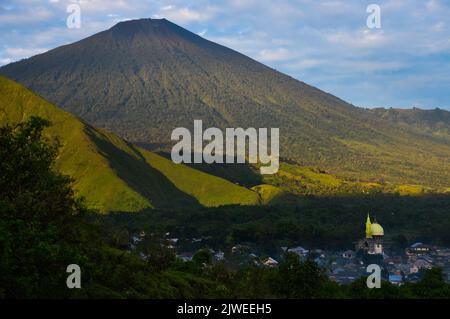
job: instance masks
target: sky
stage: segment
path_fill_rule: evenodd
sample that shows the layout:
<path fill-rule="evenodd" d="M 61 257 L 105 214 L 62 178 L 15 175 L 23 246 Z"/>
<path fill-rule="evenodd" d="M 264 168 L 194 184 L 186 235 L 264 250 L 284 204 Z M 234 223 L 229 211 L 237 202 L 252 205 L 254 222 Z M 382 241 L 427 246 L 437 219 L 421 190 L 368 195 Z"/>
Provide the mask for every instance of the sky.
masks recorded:
<path fill-rule="evenodd" d="M 450 110 L 450 0 L 324 0 L 281 0 L 276 1 L 258 0 L 183 0 L 158 1 L 145 0 L 0 0 L 0 65 L 7 64 L 86 37 L 109 28 L 120 21 L 139 18 L 165 18 L 210 40 L 234 49 L 271 67 L 361 107 L 393 107 L 404 108 L 417 107 L 430 109 L 438 107 Z M 380 28 L 369 28 L 367 24 L 367 6 L 375 3 L 380 9 Z M 70 4 L 76 4 L 80 10 L 80 28 L 69 28 L 66 21 L 73 11 L 66 12 Z"/>

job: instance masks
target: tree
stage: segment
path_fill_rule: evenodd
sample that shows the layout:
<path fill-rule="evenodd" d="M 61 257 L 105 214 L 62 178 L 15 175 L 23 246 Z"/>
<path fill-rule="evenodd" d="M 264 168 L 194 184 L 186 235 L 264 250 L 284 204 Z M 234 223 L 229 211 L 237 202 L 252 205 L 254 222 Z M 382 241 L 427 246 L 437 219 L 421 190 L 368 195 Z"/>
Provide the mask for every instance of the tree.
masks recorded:
<path fill-rule="evenodd" d="M 214 282 L 189 273 L 169 271 L 154 273 L 156 262 L 161 268 L 161 259 L 157 259 L 152 265 L 142 261 L 139 257 L 122 250 L 107 245 L 100 236 L 100 231 L 85 219 L 90 212 L 80 200 L 76 199 L 71 188 L 71 179 L 56 172 L 53 167 L 59 146 L 57 141 L 53 142 L 44 137 L 43 132 L 50 122 L 33 116 L 26 122 L 13 126 L 0 127 L 0 298 L 163 298 L 211 296 L 222 291 L 215 290 Z M 69 264 L 77 264 L 81 267 L 82 289 L 68 289 L 66 285 L 67 276 L 66 269 Z M 123 245 L 123 238 L 119 238 L 118 244 Z"/>
<path fill-rule="evenodd" d="M 422 280 L 414 286 L 412 288 L 414 295 L 420 298 L 450 298 L 450 289 L 449 285 L 445 283 L 443 275 L 442 269 L 438 268 L 433 268 L 425 271 L 423 275 Z"/>
<path fill-rule="evenodd" d="M 288 252 L 280 263 L 278 270 L 278 280 L 274 281 L 275 289 L 280 296 L 280 297 L 291 298 L 318 298 L 323 297 L 329 293 L 328 289 L 332 286 L 329 285 L 329 280 L 323 270 L 312 260 L 308 260 L 304 262 L 300 262 L 298 255 L 294 253 Z M 325 287 L 327 287 L 327 291 L 325 291 Z"/>
<path fill-rule="evenodd" d="M 210 264 L 212 260 L 212 255 L 208 248 L 204 248 L 199 250 L 194 254 L 193 259 L 194 263 L 195 263 L 198 265 L 206 265 Z"/>
<path fill-rule="evenodd" d="M 58 142 L 51 143 L 43 137 L 42 132 L 51 123 L 40 118 L 32 117 L 29 121 L 13 126 L 0 127 L 0 285 L 4 290 L 3 294 L 7 297 L 30 297 L 38 295 L 42 297 L 59 296 L 67 296 L 68 290 L 65 286 L 67 264 L 80 263 L 86 260 L 86 256 L 79 244 L 86 234 L 81 226 L 83 223 L 80 217 L 86 210 L 74 197 L 69 178 L 53 171 L 53 164 L 57 154 Z"/>

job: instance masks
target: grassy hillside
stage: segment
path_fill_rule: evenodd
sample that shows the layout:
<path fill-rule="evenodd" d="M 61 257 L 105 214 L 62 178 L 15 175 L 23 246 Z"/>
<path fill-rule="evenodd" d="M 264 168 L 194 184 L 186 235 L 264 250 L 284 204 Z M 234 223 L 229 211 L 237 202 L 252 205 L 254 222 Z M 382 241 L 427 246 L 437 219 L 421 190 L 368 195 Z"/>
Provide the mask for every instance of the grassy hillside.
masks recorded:
<path fill-rule="evenodd" d="M 383 182 L 373 182 L 361 180 L 350 180 L 340 178 L 322 169 L 315 167 L 309 167 L 301 166 L 295 163 L 290 163 L 282 162 L 279 170 L 277 174 L 263 177 L 263 182 L 274 186 L 283 191 L 296 195 L 304 196 L 306 195 L 325 196 L 365 194 L 369 195 L 384 194 L 413 195 L 421 195 L 433 193 L 444 193 L 448 192 L 448 188 L 444 187 L 431 187 L 414 184 L 402 184 Z"/>
<path fill-rule="evenodd" d="M 39 116 L 50 120 L 53 124 L 46 132 L 50 139 L 57 138 L 61 145 L 56 168 L 63 173 L 74 177 L 74 189 L 86 199 L 88 205 L 101 211 L 138 211 L 148 207 L 161 208 L 194 207 L 202 205 L 213 206 L 232 204 L 257 204 L 259 200 L 257 193 L 220 178 L 174 163 L 160 156 L 136 147 L 111 133 L 96 129 L 70 114 L 49 103 L 13 81 L 0 76 L 0 125 L 18 123 L 32 116 Z"/>
<path fill-rule="evenodd" d="M 202 119 L 205 127 L 280 127 L 281 155 L 305 166 L 319 166 L 342 179 L 365 180 L 378 183 L 384 181 L 400 184 L 416 184 L 450 187 L 450 142 L 437 134 L 431 134 L 425 129 L 406 123 L 398 123 L 376 113 L 353 106 L 338 98 L 274 70 L 237 52 L 202 38 L 166 20 L 143 19 L 123 22 L 110 29 L 70 45 L 60 47 L 40 55 L 0 68 L 0 73 L 16 80 L 42 95 L 48 100 L 81 117 L 93 125 L 107 129 L 134 143 L 153 149 L 157 147 L 168 147 L 171 131 L 176 127 L 191 127 L 194 119 Z"/>

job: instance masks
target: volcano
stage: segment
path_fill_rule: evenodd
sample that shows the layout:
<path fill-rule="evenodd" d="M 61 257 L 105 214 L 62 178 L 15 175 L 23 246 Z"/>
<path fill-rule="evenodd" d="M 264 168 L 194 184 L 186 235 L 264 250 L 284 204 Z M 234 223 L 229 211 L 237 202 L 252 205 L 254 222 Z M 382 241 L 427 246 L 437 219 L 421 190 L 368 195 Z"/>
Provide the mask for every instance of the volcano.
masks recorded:
<path fill-rule="evenodd" d="M 150 149 L 168 150 L 172 130 L 178 127 L 192 128 L 193 120 L 202 120 L 205 127 L 247 127 L 280 129 L 280 156 L 302 164 L 319 167 L 346 179 L 443 186 L 450 186 L 450 146 L 448 132 L 444 135 L 404 122 L 400 124 L 376 112 L 354 106 L 334 96 L 264 65 L 231 49 L 207 40 L 165 19 L 142 19 L 121 22 L 109 29 L 75 43 L 59 47 L 42 54 L 2 67 L 0 73 L 19 82 L 51 102 L 96 126 L 113 132 L 131 142 Z"/>

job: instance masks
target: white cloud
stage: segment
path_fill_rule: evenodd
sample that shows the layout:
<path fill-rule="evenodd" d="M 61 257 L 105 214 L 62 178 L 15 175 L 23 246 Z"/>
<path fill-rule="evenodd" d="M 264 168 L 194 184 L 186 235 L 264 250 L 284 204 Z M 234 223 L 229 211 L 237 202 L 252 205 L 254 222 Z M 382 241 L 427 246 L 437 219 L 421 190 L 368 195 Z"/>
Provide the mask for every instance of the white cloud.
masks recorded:
<path fill-rule="evenodd" d="M 261 50 L 258 54 L 257 59 L 264 62 L 283 61 L 289 60 L 295 57 L 295 54 L 289 50 L 285 48 L 279 48 L 275 49 L 267 49 Z"/>
<path fill-rule="evenodd" d="M 288 68 L 296 71 L 300 71 L 313 68 L 324 65 L 326 62 L 322 60 L 318 59 L 311 59 L 307 58 L 305 59 L 301 59 L 298 61 L 291 63 L 289 63 L 285 66 Z"/>
<path fill-rule="evenodd" d="M 48 20 L 54 17 L 54 12 L 48 8 L 42 7 L 25 7 L 23 10 L 16 12 L 12 10 L 7 10 L 0 14 L 0 24 L 13 24 L 17 25 L 20 24 L 25 25 Z"/>
<path fill-rule="evenodd" d="M 203 31 L 198 32 L 198 35 L 202 37 L 204 37 L 207 33 L 208 30 L 206 29 L 201 30 Z"/>
<path fill-rule="evenodd" d="M 0 66 L 8 64 L 12 62 L 14 62 L 9 58 L 0 58 Z"/>
<path fill-rule="evenodd" d="M 6 59 L 13 60 L 19 60 L 21 59 L 30 57 L 44 52 L 48 51 L 48 48 L 7 48 L 4 50 L 8 58 Z"/>
<path fill-rule="evenodd" d="M 276 1 L 264 0 L 56 0 L 0 0 L 0 63 L 7 63 L 43 50 L 76 41 L 108 28 L 122 20 L 151 17 L 166 18 L 202 36 L 243 53 L 275 68 L 358 104 L 368 103 L 372 99 L 381 103 L 391 99 L 403 100 L 409 94 L 408 101 L 423 101 L 433 103 L 431 92 L 427 100 L 417 96 L 424 84 L 414 79 L 427 79 L 428 87 L 450 87 L 450 79 L 443 74 L 444 70 L 450 74 L 450 25 L 447 21 L 450 14 L 450 5 L 448 1 L 438 0 L 380 0 L 376 2 L 381 6 L 382 30 L 369 30 L 366 26 L 366 6 L 370 3 L 359 0 L 284 0 Z M 77 1 L 81 4 L 82 29 L 66 29 L 66 4 Z M 448 92 L 433 90 L 436 104 L 449 97 Z M 396 87 L 381 100 L 379 94 L 383 87 Z M 399 83 L 408 83 L 409 87 L 398 87 Z M 389 104 L 408 104 L 395 101 Z"/>
<path fill-rule="evenodd" d="M 364 28 L 354 31 L 344 31 L 342 30 L 325 34 L 325 37 L 328 42 L 339 45 L 349 50 L 363 48 L 369 48 L 384 47 L 390 40 L 383 30 L 372 30 Z"/>
<path fill-rule="evenodd" d="M 169 6 L 162 7 L 158 13 L 153 16 L 156 18 L 165 18 L 173 21 L 177 23 L 204 22 L 210 20 L 214 16 L 217 9 L 211 6 L 204 8 L 201 10 L 196 10 L 185 7 L 179 8 L 170 4 Z"/>

